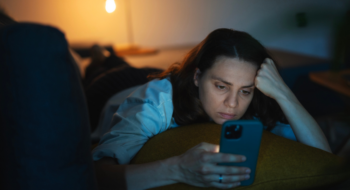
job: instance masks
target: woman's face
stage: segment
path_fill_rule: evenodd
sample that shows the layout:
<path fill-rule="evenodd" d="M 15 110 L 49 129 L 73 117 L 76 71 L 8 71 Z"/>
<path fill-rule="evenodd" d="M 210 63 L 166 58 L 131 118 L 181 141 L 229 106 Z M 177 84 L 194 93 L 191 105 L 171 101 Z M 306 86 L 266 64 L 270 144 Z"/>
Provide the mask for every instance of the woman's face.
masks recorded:
<path fill-rule="evenodd" d="M 219 56 L 216 60 L 212 67 L 209 69 L 199 77 L 200 71 L 196 70 L 194 77 L 194 83 L 199 89 L 199 99 L 201 100 L 204 110 L 215 123 L 221 124 L 228 120 L 235 120 L 239 119 L 243 116 L 252 100 L 255 86 L 254 85 L 255 77 L 257 72 L 258 66 L 250 62 L 246 62 L 235 58 L 231 58 L 223 56 Z"/>

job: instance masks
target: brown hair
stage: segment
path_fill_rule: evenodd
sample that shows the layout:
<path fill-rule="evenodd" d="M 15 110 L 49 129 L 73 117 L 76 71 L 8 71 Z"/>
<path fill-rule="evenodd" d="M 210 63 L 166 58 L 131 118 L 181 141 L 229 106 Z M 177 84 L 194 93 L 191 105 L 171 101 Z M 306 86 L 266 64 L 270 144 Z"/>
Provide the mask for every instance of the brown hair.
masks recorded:
<path fill-rule="evenodd" d="M 182 125 L 191 124 L 201 122 L 209 121 L 209 117 L 204 110 L 198 95 L 198 88 L 194 84 L 193 78 L 196 67 L 200 69 L 202 75 L 203 74 L 212 67 L 217 57 L 222 56 L 233 58 L 235 58 L 256 64 L 259 69 L 265 58 L 271 58 L 264 47 L 256 40 L 248 34 L 244 32 L 237 31 L 230 29 L 217 29 L 212 32 L 199 44 L 188 53 L 181 64 L 175 63 L 165 71 L 161 73 L 150 75 L 149 79 L 159 78 L 161 79 L 169 77 L 172 84 L 173 92 L 173 103 L 174 109 L 173 116 L 177 124 Z M 270 130 L 274 127 L 277 121 L 288 123 L 281 109 L 275 100 L 266 96 L 259 90 L 255 87 L 253 99 L 242 119 L 252 119 L 252 117 L 257 117 Z"/>

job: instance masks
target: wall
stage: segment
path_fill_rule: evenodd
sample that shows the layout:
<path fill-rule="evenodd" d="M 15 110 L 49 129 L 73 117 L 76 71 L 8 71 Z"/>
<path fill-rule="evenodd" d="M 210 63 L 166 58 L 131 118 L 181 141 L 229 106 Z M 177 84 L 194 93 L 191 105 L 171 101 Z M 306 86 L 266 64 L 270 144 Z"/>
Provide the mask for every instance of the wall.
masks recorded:
<path fill-rule="evenodd" d="M 199 43 L 211 31 L 217 28 L 224 27 L 245 31 L 251 34 L 266 46 L 325 58 L 330 58 L 331 36 L 331 29 L 339 17 L 344 15 L 350 4 L 348 0 L 296 0 L 292 1 L 278 0 L 189 0 L 128 0 L 131 8 L 132 34 L 135 42 L 142 46 L 159 47 L 171 47 Z M 0 0 L 0 4 L 4 6 L 9 14 L 19 21 L 32 21 L 54 25 L 62 29 L 70 42 L 88 42 L 95 41 L 101 43 L 128 43 L 126 24 L 125 0 L 116 0 L 118 7 L 114 13 L 108 14 L 104 9 L 104 0 Z M 299 12 L 305 12 L 308 24 L 305 28 L 297 28 L 295 16 Z"/>
<path fill-rule="evenodd" d="M 126 30 L 125 29 L 126 21 L 125 16 L 124 1 L 118 1 L 119 5 L 119 9 L 112 14 L 108 14 L 105 10 L 104 6 L 105 0 L 0 0 L 0 4 L 4 7 L 7 13 L 12 17 L 18 21 L 22 21 L 37 22 L 54 26 L 59 28 L 64 31 L 68 40 L 71 42 L 89 42 L 112 43 L 125 43 L 127 38 Z"/>

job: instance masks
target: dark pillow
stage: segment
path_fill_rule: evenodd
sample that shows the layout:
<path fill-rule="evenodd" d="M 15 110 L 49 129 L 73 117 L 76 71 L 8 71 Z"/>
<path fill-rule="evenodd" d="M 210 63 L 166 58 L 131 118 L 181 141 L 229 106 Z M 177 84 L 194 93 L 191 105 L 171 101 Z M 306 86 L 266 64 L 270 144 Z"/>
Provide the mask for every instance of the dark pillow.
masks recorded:
<path fill-rule="evenodd" d="M 0 162 L 1 167 L 0 172 L 1 176 L 0 189 L 46 190 L 81 189 L 96 189 L 92 160 L 90 150 L 90 133 L 87 109 L 79 76 L 70 56 L 67 43 L 63 33 L 56 29 L 51 27 L 33 24 L 15 24 L 0 29 L 0 127 L 1 131 L 0 140 L 1 153 Z"/>
<path fill-rule="evenodd" d="M 0 6 L 0 27 L 6 26 L 7 25 L 16 23 L 13 19 L 8 16 L 1 8 Z"/>
<path fill-rule="evenodd" d="M 234 188 L 235 189 L 259 190 L 264 189 L 268 190 L 273 189 L 281 190 L 310 189 L 320 189 L 333 187 L 350 178 L 350 167 L 342 158 L 319 149 L 308 146 L 273 134 L 265 130 L 263 134 L 256 171 L 256 177 L 253 185 Z M 174 156 L 182 154 L 189 149 L 201 142 L 206 142 L 219 145 L 221 126 L 213 123 L 205 123 L 174 128 L 157 135 L 149 140 L 138 153 L 132 161 L 131 164 L 140 164 L 168 158 Z M 201 188 L 180 183 L 156 188 L 165 190 L 181 189 L 203 189 Z"/>

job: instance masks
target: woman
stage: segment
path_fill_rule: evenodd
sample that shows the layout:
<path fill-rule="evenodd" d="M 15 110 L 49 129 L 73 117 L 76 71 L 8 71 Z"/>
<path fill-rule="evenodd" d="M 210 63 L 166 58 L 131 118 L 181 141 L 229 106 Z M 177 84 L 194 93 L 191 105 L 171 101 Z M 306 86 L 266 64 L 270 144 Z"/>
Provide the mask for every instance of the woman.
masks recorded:
<path fill-rule="evenodd" d="M 293 94 L 280 77 L 273 61 L 261 44 L 246 33 L 227 29 L 217 29 L 208 35 L 206 39 L 189 52 L 181 65 L 175 64 L 166 71 L 150 78 L 157 78 L 144 85 L 131 89 L 128 93 L 133 92 L 122 103 L 114 101 L 123 96 L 117 95 L 111 99 L 107 105 L 104 118 L 99 126 L 100 134 L 107 132 L 102 138 L 98 146 L 93 152 L 93 157 L 96 162 L 96 167 L 99 184 L 110 186 L 116 185 L 116 179 L 110 176 L 123 175 L 127 189 L 144 189 L 181 182 L 196 186 L 205 187 L 229 188 L 239 186 L 239 182 L 249 178 L 250 169 L 244 167 L 220 166 L 216 163 L 225 162 L 241 162 L 245 160 L 244 155 L 237 155 L 218 153 L 218 145 L 203 143 L 192 148 L 182 155 L 151 163 L 138 165 L 126 165 L 149 138 L 170 128 L 188 124 L 210 121 L 220 124 L 228 120 L 247 119 L 259 119 L 267 130 L 290 139 L 295 139 L 304 144 L 330 152 L 330 148 L 323 133 L 315 121 L 301 105 Z M 119 109 L 112 109 L 113 103 L 120 104 Z M 117 163 L 125 165 L 120 166 L 114 165 Z M 113 118 L 109 115 L 114 112 Z M 221 175 L 223 180 L 218 180 Z"/>

